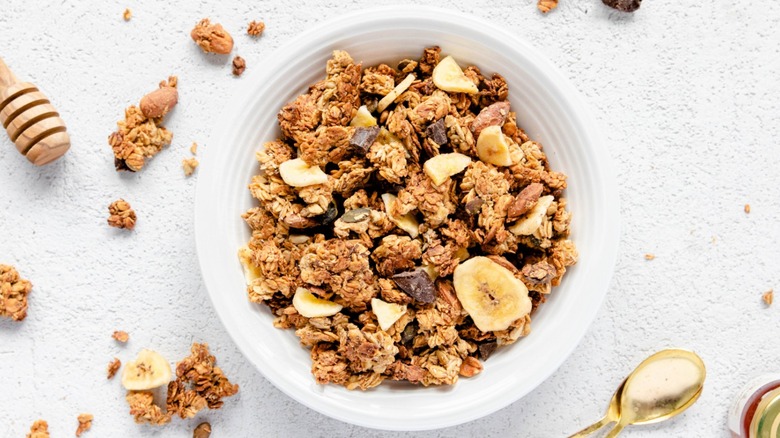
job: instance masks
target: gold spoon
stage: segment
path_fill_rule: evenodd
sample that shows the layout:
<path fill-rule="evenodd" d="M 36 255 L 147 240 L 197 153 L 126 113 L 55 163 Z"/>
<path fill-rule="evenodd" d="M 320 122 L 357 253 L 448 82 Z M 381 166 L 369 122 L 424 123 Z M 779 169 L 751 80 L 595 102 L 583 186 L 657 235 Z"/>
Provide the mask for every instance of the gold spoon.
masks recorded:
<path fill-rule="evenodd" d="M 614 421 L 619 423 L 608 433 L 606 438 L 615 438 L 628 424 L 650 424 L 666 420 L 683 412 L 697 400 L 701 394 L 706 374 L 705 366 L 700 357 L 691 351 L 678 349 L 669 349 L 655 353 L 638 365 L 626 379 L 613 397 L 607 413 L 603 419 L 569 438 L 582 437 Z"/>

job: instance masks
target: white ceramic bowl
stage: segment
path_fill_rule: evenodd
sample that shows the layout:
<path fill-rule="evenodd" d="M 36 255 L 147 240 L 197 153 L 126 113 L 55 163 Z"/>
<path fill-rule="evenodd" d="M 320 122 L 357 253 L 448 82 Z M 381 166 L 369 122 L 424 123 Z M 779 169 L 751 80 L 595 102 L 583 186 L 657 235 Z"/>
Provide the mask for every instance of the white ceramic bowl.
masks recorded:
<path fill-rule="evenodd" d="M 450 426 L 483 417 L 523 397 L 550 376 L 573 350 L 596 315 L 608 287 L 616 255 L 619 230 L 618 198 L 611 163 L 597 125 L 576 91 L 547 59 L 525 42 L 493 24 L 474 17 L 439 9 L 407 6 L 360 11 L 331 20 L 303 34 L 279 50 L 242 79 L 239 89 L 224 111 L 203 154 L 196 196 L 196 241 L 202 274 L 217 314 L 242 352 L 268 380 L 295 400 L 330 417 L 367 427 L 396 430 L 420 430 Z M 486 76 L 497 71 L 507 79 L 512 107 L 518 114 L 518 122 L 532 138 L 543 143 L 553 168 L 569 175 L 567 194 L 573 214 L 573 239 L 579 248 L 580 262 L 565 276 L 563 283 L 533 317 L 532 334 L 518 343 L 500 350 L 486 362 L 484 371 L 474 378 L 460 380 L 454 387 L 414 387 L 410 385 L 386 384 L 369 391 L 349 391 L 336 385 L 320 386 L 314 382 L 308 350 L 300 346 L 292 330 L 284 331 L 272 327 L 272 315 L 265 307 L 249 303 L 237 251 L 251 236 L 240 215 L 255 204 L 246 187 L 257 170 L 253 152 L 263 143 L 280 135 L 275 116 L 281 107 L 323 76 L 325 64 L 333 49 L 344 49 L 365 65 L 418 57 L 424 47 L 438 45 L 462 64 L 476 64 Z"/>

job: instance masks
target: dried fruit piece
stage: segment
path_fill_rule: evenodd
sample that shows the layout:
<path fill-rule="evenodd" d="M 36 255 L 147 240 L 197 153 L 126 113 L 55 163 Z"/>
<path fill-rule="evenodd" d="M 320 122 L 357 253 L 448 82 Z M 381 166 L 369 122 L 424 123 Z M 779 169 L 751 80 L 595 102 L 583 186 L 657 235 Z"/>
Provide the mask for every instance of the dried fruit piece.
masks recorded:
<path fill-rule="evenodd" d="M 232 62 L 232 74 L 235 76 L 241 76 L 244 71 L 245 71 L 246 67 L 246 63 L 244 59 L 240 56 L 236 55 Z"/>
<path fill-rule="evenodd" d="M 424 171 L 436 185 L 440 185 L 447 181 L 450 177 L 463 171 L 471 162 L 471 158 L 465 155 L 456 152 L 437 155 L 427 160 L 423 165 Z"/>
<path fill-rule="evenodd" d="M 546 14 L 547 13 L 558 6 L 558 0 L 538 0 L 537 7 L 541 12 Z"/>
<path fill-rule="evenodd" d="M 134 227 L 137 219 L 136 214 L 129 204 L 122 199 L 113 202 L 109 207 L 109 211 L 110 215 L 108 219 L 108 224 L 113 227 L 124 229 L 132 230 Z"/>
<path fill-rule="evenodd" d="M 368 128 L 366 127 L 376 126 L 377 122 L 376 118 L 371 114 L 366 105 L 363 105 L 358 108 L 358 110 L 353 118 L 350 122 L 350 126 Z"/>
<path fill-rule="evenodd" d="M 0 317 L 6 317 L 18 322 L 24 320 L 27 315 L 28 303 L 27 298 L 32 288 L 32 284 L 27 280 L 21 278 L 18 272 L 13 266 L 0 264 Z"/>
<path fill-rule="evenodd" d="M 453 274 L 453 284 L 458 298 L 465 311 L 469 314 L 477 328 L 484 332 L 505 330 L 515 321 L 530 313 L 532 306 L 526 286 L 507 269 L 486 257 L 478 256 L 461 263 L 455 270 Z"/>
<path fill-rule="evenodd" d="M 500 101 L 502 102 L 497 102 L 481 110 L 479 114 L 474 119 L 472 123 L 471 128 L 475 138 L 479 138 L 480 135 L 483 129 L 490 126 L 503 126 L 509 113 L 510 107 L 510 103 L 507 101 Z"/>
<path fill-rule="evenodd" d="M 522 190 L 517 196 L 513 202 L 509 207 L 507 211 L 507 221 L 510 222 L 515 220 L 530 210 L 535 205 L 543 191 L 544 187 L 541 183 L 531 183 Z"/>
<path fill-rule="evenodd" d="M 388 218 L 400 228 L 408 233 L 412 238 L 416 238 L 419 234 L 419 223 L 415 217 L 410 213 L 400 216 L 392 214 L 393 210 L 393 206 L 396 201 L 397 197 L 392 194 L 386 193 L 381 196 L 383 201 Z"/>
<path fill-rule="evenodd" d="M 114 331 L 112 335 L 112 339 L 113 338 L 119 342 L 124 343 L 128 342 L 129 338 L 129 336 L 127 332 L 123 331 Z"/>
<path fill-rule="evenodd" d="M 211 425 L 207 422 L 203 422 L 196 427 L 193 432 L 193 438 L 209 438 L 211 434 Z"/>
<path fill-rule="evenodd" d="M 371 299 L 371 308 L 377 318 L 380 327 L 383 331 L 387 331 L 399 319 L 407 312 L 407 306 L 393 303 L 388 303 L 382 300 L 375 298 Z"/>
<path fill-rule="evenodd" d="M 252 20 L 249 24 L 247 28 L 247 33 L 251 36 L 256 36 L 254 37 L 260 36 L 263 32 L 265 28 L 265 23 L 262 21 L 256 21 Z"/>
<path fill-rule="evenodd" d="M 233 40 L 229 33 L 219 24 L 211 24 L 209 18 L 204 18 L 195 26 L 191 32 L 191 37 L 202 50 L 207 53 L 227 54 L 231 52 L 233 47 Z"/>
<path fill-rule="evenodd" d="M 141 99 L 139 106 L 143 115 L 148 118 L 157 118 L 165 116 L 178 102 L 178 92 L 176 86 L 170 86 L 164 81 L 158 89 L 147 94 Z"/>
<path fill-rule="evenodd" d="M 396 98 L 409 88 L 415 79 L 414 74 L 410 74 L 402 81 L 391 91 L 378 102 L 377 107 L 377 111 L 380 113 L 386 109 Z"/>
<path fill-rule="evenodd" d="M 90 429 L 92 425 L 92 422 L 94 418 L 92 414 L 82 413 L 77 418 L 79 424 L 75 434 L 79 438 L 82 434 Z"/>
<path fill-rule="evenodd" d="M 332 316 L 341 311 L 343 306 L 327 300 L 322 299 L 317 297 L 308 290 L 304 288 L 297 288 L 292 301 L 293 306 L 299 314 L 308 318 Z"/>
<path fill-rule="evenodd" d="M 252 261 L 252 253 L 251 249 L 245 246 L 240 248 L 238 253 L 240 261 L 244 269 L 245 278 L 247 285 L 251 285 L 257 279 L 261 277 L 261 271 L 259 267 L 254 265 Z"/>
<path fill-rule="evenodd" d="M 108 365 L 107 370 L 107 379 L 112 379 L 121 366 L 121 362 L 118 358 L 114 358 Z"/>
<path fill-rule="evenodd" d="M 295 158 L 284 162 L 279 165 L 279 169 L 280 175 L 286 184 L 295 187 L 305 187 L 313 185 L 324 184 L 328 182 L 328 175 L 317 166 L 311 166 L 300 158 Z"/>
<path fill-rule="evenodd" d="M 547 215 L 547 211 L 554 200 L 554 196 L 549 195 L 542 197 L 541 196 L 534 207 L 524 215 L 518 219 L 516 223 L 507 228 L 513 233 L 521 236 L 533 234 L 541 225 L 545 216 Z"/>
<path fill-rule="evenodd" d="M 417 301 L 424 303 L 434 303 L 436 296 L 435 287 L 430 274 L 425 268 L 422 268 L 400 273 L 391 277 L 398 287 Z"/>
<path fill-rule="evenodd" d="M 479 91 L 477 87 L 464 73 L 452 56 L 447 56 L 438 63 L 434 69 L 432 75 L 433 82 L 439 89 L 450 92 L 461 92 L 471 94 L 475 94 Z"/>
<path fill-rule="evenodd" d="M 512 163 L 509 150 L 509 145 L 505 136 L 501 130 L 501 126 L 490 126 L 483 129 L 480 134 L 477 141 L 477 154 L 481 161 L 499 166 L 510 166 Z"/>
<path fill-rule="evenodd" d="M 426 136 L 432 140 L 439 146 L 446 144 L 448 140 L 444 118 L 442 117 L 435 122 L 429 125 L 426 129 Z"/>
<path fill-rule="evenodd" d="M 350 147 L 359 152 L 363 155 L 367 154 L 370 148 L 380 133 L 380 128 L 377 126 L 372 126 L 368 127 L 357 127 L 349 142 Z"/>
<path fill-rule="evenodd" d="M 194 173 L 200 162 L 194 157 L 189 157 L 191 158 L 186 158 L 182 160 L 182 167 L 184 171 L 185 176 L 189 177 Z"/>
<path fill-rule="evenodd" d="M 641 5 L 641 0 L 602 0 L 603 3 L 608 6 L 623 12 L 633 12 L 638 9 Z"/>
<path fill-rule="evenodd" d="M 172 374 L 169 362 L 158 353 L 151 350 L 143 349 L 139 353 L 135 360 L 128 362 L 125 366 L 122 376 L 122 385 L 129 391 L 148 390 L 167 384 L 171 379 Z"/>

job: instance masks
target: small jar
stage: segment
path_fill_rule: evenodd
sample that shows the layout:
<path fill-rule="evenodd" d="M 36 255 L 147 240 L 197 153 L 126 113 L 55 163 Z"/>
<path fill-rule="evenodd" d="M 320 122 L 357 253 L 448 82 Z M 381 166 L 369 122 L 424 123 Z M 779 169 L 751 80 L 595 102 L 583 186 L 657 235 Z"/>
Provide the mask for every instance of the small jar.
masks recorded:
<path fill-rule="evenodd" d="M 758 377 L 750 381 L 742 390 L 729 411 L 728 425 L 733 438 L 775 438 L 780 437 L 780 374 L 766 374 Z"/>

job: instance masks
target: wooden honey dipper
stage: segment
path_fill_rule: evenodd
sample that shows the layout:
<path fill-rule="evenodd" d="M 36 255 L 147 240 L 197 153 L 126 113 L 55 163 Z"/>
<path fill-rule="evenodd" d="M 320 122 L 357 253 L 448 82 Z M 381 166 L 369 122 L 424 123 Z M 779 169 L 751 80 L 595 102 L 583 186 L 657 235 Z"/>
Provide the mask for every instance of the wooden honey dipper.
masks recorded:
<path fill-rule="evenodd" d="M 40 92 L 34 84 L 26 82 L 20 82 L 0 57 L 0 121 L 20 153 L 24 155 L 34 164 L 38 166 L 48 164 L 63 155 L 70 147 L 70 139 L 63 121 L 46 96 Z"/>

